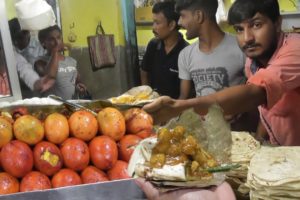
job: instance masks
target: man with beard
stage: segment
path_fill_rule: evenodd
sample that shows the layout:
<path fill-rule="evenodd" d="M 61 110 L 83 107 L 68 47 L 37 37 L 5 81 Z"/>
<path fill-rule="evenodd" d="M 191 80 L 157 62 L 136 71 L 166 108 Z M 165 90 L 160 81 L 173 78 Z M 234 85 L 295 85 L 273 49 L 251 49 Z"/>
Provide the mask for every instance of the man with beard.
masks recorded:
<path fill-rule="evenodd" d="M 141 81 L 142 85 L 149 85 L 161 95 L 167 95 L 173 98 L 178 98 L 180 89 L 180 81 L 178 77 L 178 64 L 177 64 L 179 52 L 188 45 L 179 32 L 179 27 L 177 23 L 179 16 L 175 11 L 175 4 L 172 2 L 159 2 L 154 5 L 152 10 L 153 16 L 153 32 L 156 38 L 152 39 L 147 46 L 146 52 L 143 58 L 140 73 L 141 71 Z"/>
<path fill-rule="evenodd" d="M 283 145 L 300 145 L 300 122 L 299 124 L 300 115 L 300 35 L 295 33 L 284 33 L 281 29 L 281 24 L 282 20 L 277 0 L 236 0 L 229 11 L 229 23 L 233 25 L 237 35 L 237 39 L 240 47 L 248 57 L 244 68 L 249 79 L 246 85 L 235 86 L 207 96 L 185 100 L 174 100 L 168 97 L 162 97 L 152 104 L 145 106 L 145 110 L 155 115 L 153 119 L 166 121 L 169 118 L 180 114 L 183 110 L 193 107 L 198 113 L 203 114 L 207 113 L 208 107 L 217 102 L 223 109 L 225 114 L 235 114 L 247 111 L 256 107 L 259 108 L 261 120 L 268 133 L 269 140 L 272 144 Z"/>
<path fill-rule="evenodd" d="M 262 121 L 267 130 L 272 144 L 283 145 L 300 145 L 300 122 L 299 124 L 300 115 L 300 35 L 293 33 L 283 33 L 281 30 L 281 19 L 278 2 L 277 0 L 236 0 L 229 11 L 229 23 L 233 25 L 237 33 L 237 38 L 239 45 L 248 57 L 245 66 L 246 73 L 249 78 L 246 85 L 235 86 L 221 91 L 208 96 L 185 100 L 175 100 L 168 97 L 161 97 L 154 102 L 145 106 L 144 109 L 148 112 L 153 114 L 156 122 L 166 121 L 168 119 L 179 114 L 186 109 L 193 108 L 200 114 L 205 114 L 210 106 L 215 103 L 220 104 L 225 114 L 234 114 L 243 112 L 254 108 L 258 106 Z M 226 199 L 232 192 L 231 187 L 224 188 L 224 183 L 216 188 L 192 190 L 188 189 L 165 193 L 160 193 L 148 182 L 138 181 L 137 183 L 145 193 L 148 199 L 206 199 L 210 200 L 215 199 Z M 232 195 L 229 199 L 235 199 Z M 223 189 L 219 194 L 217 192 Z"/>

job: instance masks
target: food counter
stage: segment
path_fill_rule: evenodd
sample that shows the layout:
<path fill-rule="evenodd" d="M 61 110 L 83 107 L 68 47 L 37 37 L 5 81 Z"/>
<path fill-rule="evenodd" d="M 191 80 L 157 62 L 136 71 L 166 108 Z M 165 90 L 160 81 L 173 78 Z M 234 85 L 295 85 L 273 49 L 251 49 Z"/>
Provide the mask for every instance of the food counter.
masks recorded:
<path fill-rule="evenodd" d="M 127 176 L 122 178 L 120 174 L 112 174 L 108 181 L 95 183 L 84 184 L 83 180 L 79 185 L 74 185 L 43 190 L 35 191 L 20 192 L 14 191 L 17 193 L 0 195 L 0 200 L 41 200 L 61 200 L 70 199 L 74 200 L 93 199 L 129 199 L 145 199 L 144 195 L 140 188 L 135 183 L 134 179 L 130 178 Z M 0 103 L 1 119 L 5 121 L 10 120 L 15 129 L 14 130 L 14 138 L 10 138 L 10 143 L 14 141 L 21 142 L 29 147 L 33 153 L 34 157 L 34 164 L 30 171 L 37 171 L 38 165 L 36 165 L 35 148 L 43 142 L 47 142 L 53 144 L 62 149 L 63 143 L 57 144 L 51 143 L 45 135 L 41 141 L 35 144 L 28 144 L 32 139 L 32 137 L 24 138 L 17 135 L 16 121 L 21 118 L 29 115 L 38 119 L 42 122 L 46 133 L 46 122 L 45 117 L 51 115 L 51 113 L 62 113 L 69 121 L 71 115 L 77 112 L 71 108 L 68 105 L 49 98 L 34 98 L 32 99 L 21 100 L 10 103 L 6 102 Z M 85 106 L 98 112 L 99 110 L 112 105 L 104 101 L 76 101 L 74 102 Z M 10 172 L 15 173 L 21 189 L 22 182 L 25 176 L 10 170 L 11 166 L 1 159 L 0 172 Z M 1 158 L 6 157 L 5 161 L 18 155 L 21 161 L 24 158 L 14 151 L 14 156 L 3 152 L 8 149 L 5 145 L 1 143 Z M 49 152 L 44 153 L 42 158 L 54 164 L 58 156 L 48 148 Z M 72 132 L 65 141 L 75 137 L 74 132 Z M 32 162 L 32 158 L 25 157 L 25 163 Z M 83 170 L 78 168 L 73 170 L 75 171 L 80 175 Z M 122 162 L 127 163 L 121 155 L 114 162 L 118 160 L 122 160 Z M 54 123 L 50 129 L 52 130 L 60 126 Z M 109 168 L 103 170 L 108 179 L 108 174 Z M 97 127 L 94 138 L 100 135 Z M 60 168 L 66 168 L 66 159 L 64 156 L 64 165 Z M 88 163 L 89 166 L 93 165 L 92 157 Z M 130 106 L 120 107 L 127 110 L 131 107 Z M 48 176 L 50 180 L 55 176 L 52 174 Z M 87 144 L 90 144 L 90 139 L 83 142 Z M 120 139 L 116 139 L 115 144 L 119 144 Z M 0 132 L 3 133 L 3 126 L 1 125 Z M 17 119 L 15 115 L 21 115 Z M 22 168 L 27 168 L 27 164 Z M 69 166 L 68 168 L 73 168 L 73 166 Z M 95 120 L 97 121 L 97 117 L 95 116 Z M 27 125 L 21 124 L 23 126 L 25 127 Z M 25 139 L 29 138 L 29 142 Z M 116 180 L 121 178 L 123 180 Z M 3 192 L 1 187 L 0 191 Z M 31 130 L 35 132 L 35 129 Z M 22 169 L 18 169 L 20 172 Z"/>
<path fill-rule="evenodd" d="M 127 180 L 111 181 L 112 182 L 88 184 L 61 188 L 40 191 L 28 192 L 22 192 L 8 195 L 4 195 L 0 196 L 0 200 L 91 200 L 95 199 L 104 200 L 141 200 L 146 198 L 143 193 L 135 183 L 133 178 Z"/>
<path fill-rule="evenodd" d="M 168 123 L 167 127 L 174 127 L 179 124 L 185 126 L 188 133 L 195 131 L 199 137 L 198 139 L 204 143 L 200 144 L 213 155 L 218 160 L 222 159 L 225 164 L 239 164 L 240 168 L 233 168 L 225 173 L 220 173 L 221 175 L 214 175 L 212 181 L 203 182 L 195 184 L 187 180 L 186 185 L 182 182 L 175 187 L 173 181 L 166 181 L 165 184 L 171 184 L 171 188 L 201 187 L 205 186 L 216 185 L 225 180 L 231 184 L 236 194 L 237 199 L 251 199 L 255 200 L 263 198 L 266 199 L 278 199 L 282 198 L 293 199 L 300 197 L 297 191 L 299 191 L 298 178 L 289 176 L 294 170 L 298 175 L 297 168 L 298 166 L 296 160 L 300 159 L 299 154 L 300 150 L 296 147 L 261 147 L 259 143 L 248 132 L 230 132 L 229 126 L 224 123 L 223 118 L 218 109 L 214 109 L 214 111 L 208 114 L 206 120 L 202 121 L 190 111 L 185 112 L 181 117 Z M 25 192 L 21 192 L 5 195 L 0 195 L 0 200 L 37 200 L 41 199 L 48 200 L 57 200 L 70 199 L 74 200 L 91 199 L 146 199 L 140 188 L 136 185 L 134 179 L 128 177 L 121 180 L 112 180 L 103 182 L 75 185 L 38 191 Z M 45 113 L 59 112 L 60 111 L 64 113 L 69 117 L 72 112 L 68 106 L 52 99 L 44 98 L 45 99 L 35 98 L 34 99 L 18 101 L 11 103 L 1 103 L 0 108 L 2 117 L 7 113 L 12 113 L 16 108 L 19 113 L 21 108 L 27 108 L 27 111 L 42 119 L 46 119 Z M 98 112 L 101 109 L 111 105 L 106 102 L 100 101 L 83 101 L 81 102 L 76 102 Z M 139 156 L 145 153 L 134 152 L 132 157 L 135 157 L 135 161 L 130 160 L 128 170 L 130 176 L 133 176 L 136 164 L 142 164 Z M 120 109 L 127 110 L 131 107 L 122 105 Z M 168 176 L 176 179 L 176 175 L 171 173 Z M 142 133 L 136 133 L 142 135 L 149 132 L 145 131 Z M 17 178 L 21 182 L 23 175 Z M 141 146 L 134 148 L 141 150 Z M 149 150 L 146 157 L 150 157 Z M 105 169 L 105 174 L 110 170 Z M 162 172 L 162 176 L 167 175 Z M 272 176 L 272 172 L 277 175 Z M 259 167 L 264 164 L 263 168 Z M 136 124 L 140 125 L 140 121 Z M 226 179 L 222 175 L 226 175 Z"/>

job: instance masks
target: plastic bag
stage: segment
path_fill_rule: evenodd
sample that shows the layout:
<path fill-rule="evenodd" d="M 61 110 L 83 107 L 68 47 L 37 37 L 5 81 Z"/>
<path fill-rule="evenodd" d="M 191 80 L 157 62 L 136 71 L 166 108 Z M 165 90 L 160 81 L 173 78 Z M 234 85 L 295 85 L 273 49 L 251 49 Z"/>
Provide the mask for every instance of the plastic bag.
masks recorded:
<path fill-rule="evenodd" d="M 21 28 L 24 30 L 34 31 L 43 29 L 56 24 L 56 18 L 52 9 L 52 8 L 46 1 L 42 0 L 20 0 L 15 3 L 16 12 Z"/>

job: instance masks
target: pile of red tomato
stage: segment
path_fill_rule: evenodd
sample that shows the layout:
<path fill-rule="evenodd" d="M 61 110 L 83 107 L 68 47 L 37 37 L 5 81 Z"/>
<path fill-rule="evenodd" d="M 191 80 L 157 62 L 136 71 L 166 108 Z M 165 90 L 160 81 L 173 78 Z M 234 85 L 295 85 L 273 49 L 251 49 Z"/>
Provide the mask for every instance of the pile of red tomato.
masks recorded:
<path fill-rule="evenodd" d="M 29 113 L 24 112 L 15 119 L 4 116 L 0 116 L 0 159 L 1 163 L 0 182 L 0 194 L 6 194 L 62 187 L 66 186 L 130 178 L 127 172 L 127 165 L 135 146 L 143 139 L 152 135 L 153 121 L 151 116 L 139 108 L 133 108 L 122 112 L 113 107 L 108 107 L 99 111 L 97 117 L 87 111 L 83 110 L 77 111 L 68 116 L 60 113 L 52 113 L 46 116 L 45 119 L 39 119 Z"/>

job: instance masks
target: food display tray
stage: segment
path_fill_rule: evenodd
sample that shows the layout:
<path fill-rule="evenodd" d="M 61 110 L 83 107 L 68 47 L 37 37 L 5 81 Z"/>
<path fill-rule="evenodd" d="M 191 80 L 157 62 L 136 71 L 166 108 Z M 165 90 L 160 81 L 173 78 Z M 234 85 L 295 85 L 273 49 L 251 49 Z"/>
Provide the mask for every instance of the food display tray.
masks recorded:
<path fill-rule="evenodd" d="M 128 179 L 124 180 L 120 180 L 98 183 L 78 185 L 46 190 L 41 191 L 25 192 L 21 192 L 13 194 L 7 195 L 0 195 L 0 200 L 139 200 L 146 199 L 142 190 L 138 187 L 133 179 Z"/>

